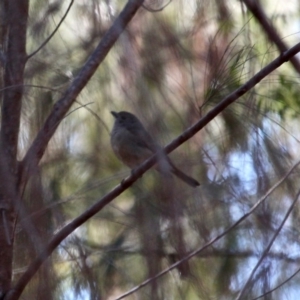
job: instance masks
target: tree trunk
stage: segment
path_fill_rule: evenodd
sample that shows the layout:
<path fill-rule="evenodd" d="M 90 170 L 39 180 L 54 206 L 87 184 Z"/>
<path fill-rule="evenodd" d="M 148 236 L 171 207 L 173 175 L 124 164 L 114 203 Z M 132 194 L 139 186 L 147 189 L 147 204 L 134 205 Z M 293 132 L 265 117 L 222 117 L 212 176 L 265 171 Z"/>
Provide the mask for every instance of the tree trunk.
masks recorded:
<path fill-rule="evenodd" d="M 13 231 L 14 223 L 18 206 L 19 191 L 17 185 L 17 175 L 18 167 L 17 160 L 18 138 L 20 122 L 21 107 L 23 92 L 23 76 L 26 59 L 26 32 L 28 12 L 28 0 L 18 0 L 12 1 L 4 0 L 1 5 L 1 44 L 2 48 L 1 59 L 2 67 L 1 73 L 2 93 L 1 122 L 0 145 L 0 245 L 0 298 L 4 297 L 11 285 L 12 275 L 13 247 Z"/>

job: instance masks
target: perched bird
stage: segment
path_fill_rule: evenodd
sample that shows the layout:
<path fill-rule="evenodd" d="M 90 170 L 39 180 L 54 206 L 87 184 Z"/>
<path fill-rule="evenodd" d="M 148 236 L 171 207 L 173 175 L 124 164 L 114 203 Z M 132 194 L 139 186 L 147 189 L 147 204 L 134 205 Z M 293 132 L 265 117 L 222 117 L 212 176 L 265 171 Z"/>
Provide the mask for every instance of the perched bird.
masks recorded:
<path fill-rule="evenodd" d="M 133 169 L 155 153 L 159 153 L 158 171 L 165 173 L 167 169 L 191 187 L 196 187 L 200 185 L 198 181 L 179 170 L 163 152 L 161 147 L 154 140 L 137 117 L 131 113 L 125 111 L 119 112 L 111 112 L 115 118 L 115 122 L 111 134 L 111 145 L 115 154 L 124 164 Z M 162 166 L 166 166 L 166 168 L 162 168 Z"/>

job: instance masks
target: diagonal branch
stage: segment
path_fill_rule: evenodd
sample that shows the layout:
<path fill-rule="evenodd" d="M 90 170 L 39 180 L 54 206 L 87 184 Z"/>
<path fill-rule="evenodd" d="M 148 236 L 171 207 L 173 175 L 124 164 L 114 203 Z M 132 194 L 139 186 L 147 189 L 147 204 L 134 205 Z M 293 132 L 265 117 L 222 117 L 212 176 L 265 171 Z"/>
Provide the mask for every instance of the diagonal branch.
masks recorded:
<path fill-rule="evenodd" d="M 280 232 L 285 223 L 293 210 L 299 198 L 300 194 L 300 190 L 299 190 L 292 203 L 285 215 L 280 225 L 274 234 L 260 258 L 257 262 L 250 275 L 243 287 L 236 298 L 236 300 L 241 300 L 245 293 L 256 271 L 259 267 L 265 258 L 268 254 L 273 244 Z"/>
<path fill-rule="evenodd" d="M 300 272 L 300 268 L 298 268 L 297 271 L 296 271 L 286 279 L 278 285 L 270 290 L 259 296 L 252 299 L 253 300 L 257 300 L 263 298 L 268 295 L 282 287 L 282 286 L 286 284 L 290 281 Z"/>
<path fill-rule="evenodd" d="M 27 284 L 37 271 L 41 265 L 51 254 L 60 243 L 77 228 L 97 213 L 104 207 L 129 187 L 152 166 L 153 166 L 157 158 L 155 154 L 147 160 L 139 167 L 127 178 L 110 192 L 103 197 L 88 209 L 64 227 L 56 234 L 52 238 L 41 253 L 39 255 L 31 264 L 19 280 L 12 292 L 12 297 L 8 296 L 6 300 L 18 299 L 18 297 L 22 292 Z M 251 79 L 235 91 L 226 97 L 193 126 L 188 129 L 165 148 L 165 152 L 169 153 L 182 144 L 194 135 L 227 107 L 248 91 L 258 83 L 265 77 L 300 51 L 300 42 L 284 53 L 260 71 Z M 182 262 L 174 264 L 174 268 Z M 290 170 L 291 172 L 299 163 Z M 279 181 L 278 185 L 283 182 Z M 189 255 L 186 259 L 190 259 Z"/>
<path fill-rule="evenodd" d="M 101 62 L 104 60 L 107 54 L 142 4 L 143 4 L 144 0 L 129 0 L 120 14 L 110 29 L 106 33 L 77 76 L 73 81 L 62 97 L 57 102 L 54 106 L 52 111 L 46 121 L 44 125 L 33 142 L 21 164 L 20 173 L 20 184 L 22 189 L 26 183 L 31 172 L 38 164 L 43 155 L 48 144 L 60 123 L 78 95 L 82 90 L 93 75 Z"/>
<path fill-rule="evenodd" d="M 287 46 L 282 40 L 274 26 L 271 23 L 265 13 L 258 0 L 243 0 L 243 1 L 247 7 L 251 12 L 260 24 L 264 30 L 269 40 L 275 44 L 280 52 L 282 53 L 286 51 L 287 51 L 288 47 Z M 295 57 L 294 57 L 290 59 L 290 60 L 295 70 L 300 74 L 300 64 L 299 60 Z"/>
<path fill-rule="evenodd" d="M 71 0 L 71 1 L 64 15 L 54 30 L 44 42 L 34 51 L 29 55 L 27 56 L 27 60 L 31 58 L 39 52 L 52 38 L 56 33 L 66 18 L 74 2 L 74 0 Z"/>

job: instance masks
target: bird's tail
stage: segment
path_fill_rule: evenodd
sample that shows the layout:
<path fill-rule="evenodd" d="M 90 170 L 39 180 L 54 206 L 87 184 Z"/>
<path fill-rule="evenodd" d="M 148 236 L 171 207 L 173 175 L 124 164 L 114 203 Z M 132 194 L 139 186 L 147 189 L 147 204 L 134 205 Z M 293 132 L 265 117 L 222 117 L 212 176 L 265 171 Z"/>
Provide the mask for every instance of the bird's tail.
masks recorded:
<path fill-rule="evenodd" d="M 172 164 L 171 165 L 172 167 L 171 172 L 176 176 L 187 184 L 194 188 L 201 185 L 200 184 L 198 181 L 191 177 L 187 175 L 180 170 Z"/>

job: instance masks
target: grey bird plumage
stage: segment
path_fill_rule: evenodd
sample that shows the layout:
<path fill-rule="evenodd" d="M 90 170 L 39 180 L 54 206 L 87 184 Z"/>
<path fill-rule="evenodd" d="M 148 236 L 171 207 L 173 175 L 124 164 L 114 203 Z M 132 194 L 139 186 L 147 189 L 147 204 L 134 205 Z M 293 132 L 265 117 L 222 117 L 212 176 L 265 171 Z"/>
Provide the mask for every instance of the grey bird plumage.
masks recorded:
<path fill-rule="evenodd" d="M 183 181 L 192 187 L 196 187 L 200 185 L 198 181 L 179 170 L 166 155 L 162 152 L 162 148 L 154 140 L 137 117 L 131 113 L 123 111 L 118 113 L 113 111 L 111 113 L 115 118 L 115 122 L 111 134 L 111 145 L 115 154 L 124 164 L 133 169 L 155 153 L 161 153 L 163 160 L 159 162 L 158 172 L 159 171 L 163 173 L 167 169 Z M 164 166 L 163 170 L 160 166 Z"/>

